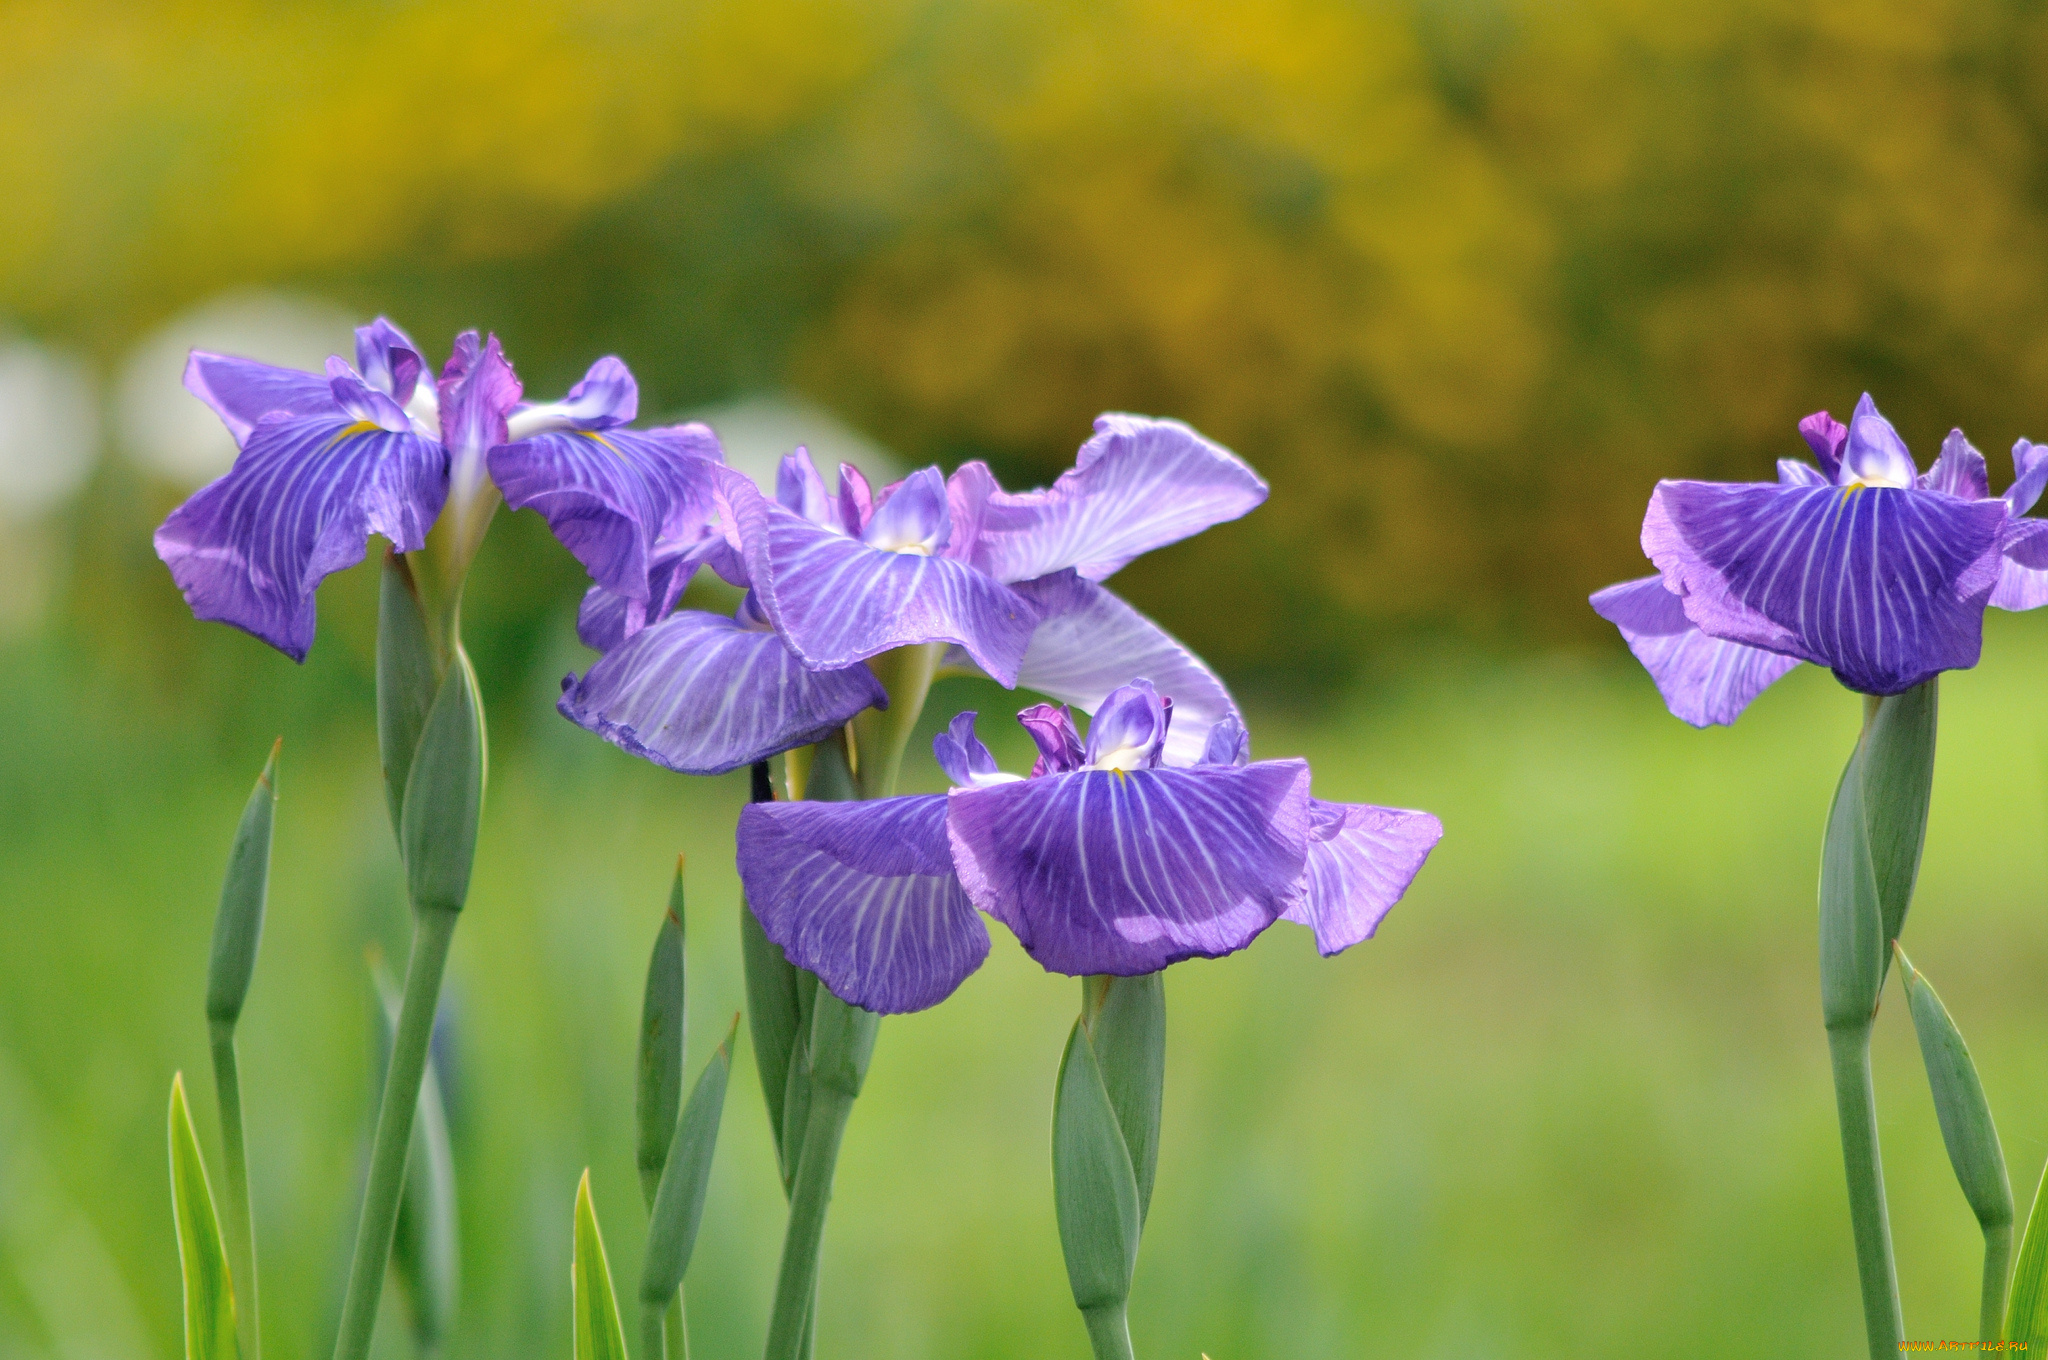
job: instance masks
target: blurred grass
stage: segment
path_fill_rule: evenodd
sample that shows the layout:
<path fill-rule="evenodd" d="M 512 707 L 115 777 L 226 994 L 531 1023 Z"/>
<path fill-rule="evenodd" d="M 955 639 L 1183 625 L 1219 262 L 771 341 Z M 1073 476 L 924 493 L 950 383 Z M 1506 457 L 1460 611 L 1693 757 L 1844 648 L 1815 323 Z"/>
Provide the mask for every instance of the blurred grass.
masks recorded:
<path fill-rule="evenodd" d="M 1666 716 L 1643 675 L 1616 652 L 1513 660 L 1442 650 L 1402 661 L 1392 682 L 1314 722 L 1254 717 L 1258 754 L 1311 756 L 1320 795 L 1431 808 L 1448 827 L 1441 849 L 1376 940 L 1329 962 L 1284 924 L 1237 957 L 1173 969 L 1165 1147 L 1132 1316 L 1141 1351 L 1161 1356 L 1846 1354 L 1859 1318 L 1814 981 L 1813 876 L 1824 808 L 1860 710 L 1826 675 L 1802 667 L 1730 730 L 1697 734 Z M 265 736 L 160 720 L 151 701 L 52 643 L 0 656 L 0 699 L 18 719 L 0 757 L 0 880 L 7 894 L 8 947 L 0 957 L 0 1357 L 174 1353 L 179 1309 L 159 1116 L 171 1070 L 186 1070 L 210 1148 L 202 979 L 218 873 Z M 452 1086 L 466 1257 L 459 1357 L 557 1353 L 566 1345 L 571 1200 L 586 1163 L 622 1280 L 639 1268 L 630 1084 L 638 988 L 676 850 L 689 853 L 692 1069 L 740 1004 L 730 840 L 745 777 L 688 781 L 630 759 L 547 716 L 544 687 L 500 688 L 483 675 L 498 729 L 531 728 L 496 758 L 477 881 L 451 964 L 461 1063 Z M 1048 1088 L 1079 989 L 1034 967 L 1001 930 L 990 964 L 938 1010 L 889 1022 L 847 1142 L 827 1250 L 820 1346 L 834 1356 L 1083 1356 L 1057 1249 L 1047 1171 Z M 325 1351 L 367 1116 L 370 1031 L 364 945 L 403 951 L 402 911 L 367 722 L 338 726 L 296 703 L 293 691 L 331 692 L 335 647 L 303 670 L 257 660 L 286 724 L 271 914 L 243 1038 L 269 1345 L 279 1358 Z M 2024 1205 L 2048 1148 L 2044 883 L 2048 729 L 2036 697 L 2048 654 L 2037 620 L 1993 614 L 1983 668 L 1947 677 L 1932 830 L 1909 940 L 1973 1043 Z M 1973 1335 L 1978 1235 L 1947 1168 L 1902 1003 L 1879 1023 L 1877 1070 L 1910 1336 Z M 718 1358 L 759 1349 L 781 1206 L 750 1055 L 742 1055 L 690 1287 L 697 1353 Z M 1015 698 L 987 685 L 945 682 L 925 725 L 972 705 L 1013 763 Z M 547 645 L 557 674 L 579 656 L 560 616 Z M 337 615 L 374 582 L 358 571 L 329 591 Z M 386 1326 L 383 1355 L 405 1355 L 402 1326 Z"/>

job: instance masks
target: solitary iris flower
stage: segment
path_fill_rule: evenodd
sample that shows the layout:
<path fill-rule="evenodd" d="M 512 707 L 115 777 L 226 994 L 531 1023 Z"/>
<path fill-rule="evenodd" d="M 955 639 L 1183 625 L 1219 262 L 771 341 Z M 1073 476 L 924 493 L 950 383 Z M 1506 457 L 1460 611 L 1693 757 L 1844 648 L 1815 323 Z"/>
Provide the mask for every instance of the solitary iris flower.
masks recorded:
<path fill-rule="evenodd" d="M 974 713 L 961 713 L 935 741 L 936 755 L 955 787 L 949 794 L 904 796 L 861 803 L 789 802 L 751 804 L 738 823 L 738 862 L 748 901 L 767 933 L 795 964 L 815 972 L 844 1000 L 883 1014 L 919 1010 L 943 1000 L 984 961 L 991 944 L 977 907 L 1009 927 L 1030 955 L 1050 971 L 1076 975 L 1151 973 L 1183 959 L 1231 954 L 1283 917 L 1313 928 L 1320 951 L 1327 956 L 1369 937 L 1418 871 L 1442 830 L 1431 814 L 1313 799 L 1303 760 L 1249 762 L 1245 731 L 1234 716 L 1211 726 L 1195 759 L 1174 761 L 1169 733 L 1179 709 L 1142 679 L 1107 695 L 1082 741 L 1066 711 L 1042 704 L 1019 715 L 1041 752 L 1030 777 L 1004 773 L 974 732 Z"/>
<path fill-rule="evenodd" d="M 720 460 L 715 439 L 702 425 L 649 431 L 625 430 L 638 402 L 633 378 L 618 359 L 604 359 L 558 404 L 523 404 L 521 386 L 495 339 L 463 333 L 436 383 L 411 338 L 382 318 L 357 330 L 357 365 L 332 357 L 323 376 L 202 351 L 191 354 L 185 385 L 219 414 L 241 449 L 230 472 L 193 495 L 156 533 L 155 545 L 198 618 L 230 622 L 303 661 L 315 631 L 315 589 L 325 576 L 362 560 L 368 535 L 383 534 L 400 553 L 418 551 L 446 506 L 462 567 L 473 553 L 501 487 L 513 505 L 534 505 L 596 578 L 630 600 L 648 598 L 653 541 L 671 521 L 686 520 L 710 499 L 710 468 Z"/>
<path fill-rule="evenodd" d="M 1902 693 L 1944 670 L 1969 668 L 1979 661 L 1985 607 L 2026 610 L 2048 602 L 2048 521 L 2022 519 L 2048 483 L 2048 448 L 2021 440 L 2013 449 L 2015 480 L 2003 497 L 1990 496 L 1984 457 L 1955 429 L 1929 472 L 1920 474 L 1903 441 L 1865 394 L 1846 428 L 1823 410 L 1799 424 L 1820 466 L 1781 459 L 1778 483 L 1734 484 L 1663 480 L 1655 490 L 1643 525 L 1642 545 L 1661 575 L 1613 586 L 1591 596 L 1594 609 L 1618 626 L 1676 716 L 1696 726 L 1731 723 L 1755 696 L 1802 660 L 1829 667 L 1844 686 L 1873 696 Z"/>
<path fill-rule="evenodd" d="M 704 516 L 672 525 L 652 548 L 651 590 L 640 605 L 599 584 L 586 596 L 578 627 L 585 643 L 606 654 L 582 678 L 569 677 L 559 707 L 571 720 L 658 764 L 687 773 L 719 773 L 819 739 L 886 696 L 865 660 L 901 646 L 948 643 L 944 666 L 1031 688 L 1091 711 L 1116 686 L 1140 669 L 1173 686 L 1188 721 L 1175 738 L 1183 758 L 1193 761 L 1211 725 L 1237 712 L 1220 680 L 1161 629 L 1095 583 L 1142 553 L 1248 512 L 1265 498 L 1266 486 L 1240 459 L 1178 422 L 1106 414 L 1068 472 L 1047 491 L 1003 492 L 984 463 L 968 462 L 948 479 L 931 467 L 875 491 L 858 469 L 842 463 L 836 493 L 830 492 L 804 449 L 783 459 L 772 499 L 735 471 L 720 470 L 715 501 Z M 670 608 L 701 564 L 748 591 L 735 617 Z"/>

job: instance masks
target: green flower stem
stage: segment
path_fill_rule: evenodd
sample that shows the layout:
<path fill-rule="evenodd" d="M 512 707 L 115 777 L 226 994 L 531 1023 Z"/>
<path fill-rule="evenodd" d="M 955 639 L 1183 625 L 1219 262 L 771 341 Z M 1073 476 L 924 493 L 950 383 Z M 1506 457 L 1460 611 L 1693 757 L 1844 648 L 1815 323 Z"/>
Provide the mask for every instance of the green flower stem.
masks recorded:
<path fill-rule="evenodd" d="M 790 1193 L 790 1210 L 765 1353 L 766 1360 L 800 1360 L 805 1353 L 809 1319 L 818 1276 L 820 1249 L 836 1160 L 854 1097 L 833 1087 L 815 1083 L 795 1180 Z"/>
<path fill-rule="evenodd" d="M 2001 1340 L 2010 1274 L 2013 1245 L 2013 1228 L 2010 1222 L 2002 1225 L 1985 1225 L 1985 1253 L 1980 1314 L 1980 1340 L 1986 1342 Z"/>
<path fill-rule="evenodd" d="M 665 1350 L 667 1360 L 688 1360 L 689 1352 L 685 1305 L 683 1291 L 679 1288 L 672 1304 L 664 1310 Z"/>
<path fill-rule="evenodd" d="M 1869 1058 L 1871 1027 L 1867 1021 L 1861 1026 L 1828 1029 L 1853 1231 L 1871 1360 L 1893 1360 L 1901 1349 L 1903 1322 L 1887 1213 Z"/>
<path fill-rule="evenodd" d="M 235 1023 L 215 1021 L 210 1024 L 212 1056 L 225 1160 L 226 1215 L 231 1269 L 241 1287 L 237 1289 L 238 1343 L 244 1360 L 260 1360 L 260 1336 L 253 1205 L 248 1182 L 245 1127 L 239 1083 L 238 1059 L 234 1039 Z"/>
<path fill-rule="evenodd" d="M 414 943 L 382 1097 L 335 1354 L 336 1360 L 363 1360 L 367 1356 L 394 1237 L 412 1131 L 428 1057 L 441 983 L 459 911 L 430 907 L 417 911 Z"/>
<path fill-rule="evenodd" d="M 1096 1360 L 1134 1360 L 1134 1353 L 1128 1329 L 1126 1304 L 1119 1303 L 1082 1310 L 1094 1355 Z"/>
<path fill-rule="evenodd" d="M 665 1319 L 670 1309 L 657 1310 L 651 1307 L 641 1309 L 641 1330 L 642 1360 L 662 1360 L 666 1352 L 667 1334 Z"/>

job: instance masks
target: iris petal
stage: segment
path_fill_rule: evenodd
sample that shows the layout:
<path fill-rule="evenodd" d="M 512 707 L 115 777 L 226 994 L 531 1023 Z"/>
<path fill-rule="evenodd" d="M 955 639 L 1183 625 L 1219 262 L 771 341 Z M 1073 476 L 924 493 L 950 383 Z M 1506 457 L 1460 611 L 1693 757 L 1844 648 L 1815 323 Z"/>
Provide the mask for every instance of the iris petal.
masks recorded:
<path fill-rule="evenodd" d="M 972 560 L 1002 581 L 1024 581 L 1073 567 L 1090 580 L 1104 579 L 1139 555 L 1247 513 L 1266 499 L 1267 484 L 1234 454 L 1179 422 L 1110 413 L 1096 420 L 1096 435 L 1081 448 L 1075 465 L 1048 490 L 1014 494 L 962 483 L 952 498 L 963 503 L 984 497 Z M 960 505 L 971 517 L 976 506 Z"/>
<path fill-rule="evenodd" d="M 1687 617 L 1681 600 L 1667 589 L 1661 576 L 1653 576 L 1607 588 L 1590 597 L 1594 610 L 1619 628 L 1633 653 L 1649 673 L 1673 715 L 1696 727 L 1731 724 L 1758 694 L 1798 664 L 1798 658 L 1707 636 Z"/>
<path fill-rule="evenodd" d="M 658 765 L 687 774 L 715 775 L 825 737 L 867 706 L 886 707 L 887 695 L 866 665 L 823 671 L 808 670 L 774 633 L 743 628 L 725 616 L 691 610 L 679 612 L 637 632 L 594 664 L 582 679 L 567 682 L 557 708 L 573 722 Z"/>
<path fill-rule="evenodd" d="M 272 415 L 254 426 L 231 470 L 180 506 L 155 533 L 155 546 L 197 617 L 237 625 L 302 662 L 315 632 L 314 590 L 325 576 L 362 560 L 369 533 L 383 534 L 400 551 L 418 550 L 447 496 L 448 459 L 441 445 L 409 433 L 362 427 L 342 414 L 305 417 Z"/>
<path fill-rule="evenodd" d="M 987 930 L 953 871 L 946 834 L 948 797 L 924 795 L 858 803 L 756 803 L 742 811 L 737 836 L 739 870 L 749 903 L 766 932 L 794 964 L 814 972 L 837 997 L 873 1012 L 900 1013 L 928 1008 L 952 993 L 985 959 L 991 946 Z"/>
<path fill-rule="evenodd" d="M 1381 920 L 1401 897 L 1442 835 L 1441 821 L 1425 812 L 1311 800 L 1311 829 L 1307 847 L 1304 894 L 1282 914 L 1285 919 L 1313 928 L 1319 953 L 1327 958 L 1372 936 Z"/>
<path fill-rule="evenodd" d="M 183 379 L 186 389 L 210 406 L 225 424 L 239 447 L 265 415 L 276 413 L 304 416 L 332 415 L 337 409 L 327 377 L 238 357 L 194 349 L 189 356 Z"/>
<path fill-rule="evenodd" d="M 2029 610 L 2048 603 L 2048 520 L 2020 519 L 2009 524 L 1998 582 L 1990 598 L 1991 605 L 2010 611 Z"/>
<path fill-rule="evenodd" d="M 1880 695 L 1901 692 L 1943 670 L 1972 667 L 1981 652 L 1982 613 L 1997 577 L 2007 509 L 1997 500 L 1969 502 L 1919 490 L 1887 487 L 1813 488 L 1666 481 L 1658 485 L 1644 523 L 1643 546 L 1692 621 L 1710 636 L 1793 655 L 1829 667 L 1849 688 Z"/>
<path fill-rule="evenodd" d="M 1008 926 L 1035 960 L 1051 971 L 1075 975 L 1148 973 L 1185 958 L 1219 956 L 1242 948 L 1292 904 L 1301 884 L 1308 827 L 1308 767 L 1301 761 L 1276 761 L 1236 768 L 1150 769 L 1124 773 L 1088 770 L 950 794 L 948 826 L 960 879 L 975 904 Z"/>
<path fill-rule="evenodd" d="M 1952 429 L 1945 441 L 1935 463 L 1920 480 L 1923 487 L 1968 500 L 1979 500 L 1989 496 L 1987 465 L 1983 455 L 1970 444 L 1960 429 Z"/>

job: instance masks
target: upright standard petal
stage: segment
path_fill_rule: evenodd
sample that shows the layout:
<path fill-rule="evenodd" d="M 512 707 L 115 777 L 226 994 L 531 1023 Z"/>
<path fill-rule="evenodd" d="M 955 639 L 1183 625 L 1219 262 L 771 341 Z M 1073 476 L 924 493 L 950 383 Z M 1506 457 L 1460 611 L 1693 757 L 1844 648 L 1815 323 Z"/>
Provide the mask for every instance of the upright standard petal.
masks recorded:
<path fill-rule="evenodd" d="M 1304 892 L 1283 914 L 1286 919 L 1312 928 L 1320 955 L 1329 957 L 1372 936 L 1381 920 L 1402 896 L 1443 834 L 1440 820 L 1425 812 L 1311 800 Z"/>
<path fill-rule="evenodd" d="M 975 711 L 965 711 L 956 715 L 945 730 L 935 735 L 933 744 L 935 759 L 952 784 L 959 787 L 977 787 L 1018 780 L 1019 776 L 1002 772 L 994 756 L 975 732 Z"/>
<path fill-rule="evenodd" d="M 850 519 L 847 525 L 861 524 L 858 534 L 867 545 L 892 552 L 931 556 L 940 553 L 949 541 L 952 533 L 946 483 L 935 466 L 921 470 L 882 492 L 865 519 Z M 857 497 L 847 497 L 841 511 L 859 513 Z"/>
<path fill-rule="evenodd" d="M 1981 651 L 1982 613 L 1996 580 L 2007 515 L 1999 500 L 1967 502 L 1935 493 L 1884 486 L 1813 488 L 1669 481 L 1658 484 L 1643 526 L 1643 546 L 1688 615 L 1707 635 L 1793 655 L 1828 667 L 1850 688 L 1877 695 L 1900 693 L 1939 672 L 1974 666 Z"/>
<path fill-rule="evenodd" d="M 390 396 L 403 408 L 412 400 L 424 365 L 419 348 L 405 332 L 383 317 L 378 317 L 374 322 L 356 329 L 357 368 L 368 384 Z"/>
<path fill-rule="evenodd" d="M 1681 600 L 1667 589 L 1661 576 L 1653 576 L 1603 589 L 1590 598 L 1595 611 L 1618 627 L 1632 652 L 1648 672 L 1673 715 L 1696 727 L 1731 724 L 1756 696 L 1799 663 L 1798 658 L 1707 636 L 1687 617 Z"/>
<path fill-rule="evenodd" d="M 2024 439 L 2015 442 L 2012 452 L 2016 479 L 2004 494 L 2009 513 L 2015 517 L 2023 516 L 2031 510 L 2048 484 L 2048 445 L 2037 445 Z"/>
<path fill-rule="evenodd" d="M 1122 772 L 1089 770 L 950 794 L 948 828 L 959 878 L 976 905 L 1005 923 L 1040 965 L 1059 973 L 1140 975 L 1191 957 L 1216 957 L 1242 948 L 1292 904 L 1301 886 L 1308 830 L 1308 766 L 1299 760 L 1230 767 L 1162 768 Z"/>
<path fill-rule="evenodd" d="M 1823 410 L 1809 415 L 1799 422 L 1798 429 L 1814 453 L 1828 481 L 1832 484 L 1839 476 L 1843 451 L 1848 439 L 1848 427 L 1833 419 L 1829 412 Z"/>
<path fill-rule="evenodd" d="M 1084 746 L 1067 707 L 1041 703 L 1027 707 L 1018 713 L 1018 721 L 1032 738 L 1039 752 L 1030 774 L 1033 779 L 1048 774 L 1065 773 L 1080 769 L 1084 762 Z"/>
<path fill-rule="evenodd" d="M 718 442 L 708 425 L 691 424 L 644 431 L 609 429 L 547 431 L 489 450 L 488 470 L 512 509 L 533 508 L 599 586 L 635 601 L 653 600 L 659 540 L 665 528 L 675 523 L 702 525 L 712 505 L 711 467 L 723 461 Z"/>
<path fill-rule="evenodd" d="M 582 679 L 568 678 L 557 709 L 573 722 L 658 765 L 687 774 L 715 775 L 823 738 L 869 706 L 887 707 L 887 694 L 866 665 L 823 671 L 806 669 L 774 633 L 745 628 L 725 616 L 687 609 L 637 632 L 594 664 Z"/>
<path fill-rule="evenodd" d="M 400 551 L 418 550 L 447 496 L 447 457 L 440 444 L 341 413 L 310 417 L 269 416 L 254 427 L 229 473 L 189 498 L 155 533 L 155 546 L 197 617 L 238 626 L 302 662 L 315 632 L 315 588 L 324 577 L 362 560 L 368 534 L 381 533 Z"/>
<path fill-rule="evenodd" d="M 337 411 L 327 376 L 266 364 L 251 359 L 194 349 L 190 354 L 183 378 L 185 388 L 209 406 L 225 424 L 239 447 L 265 415 L 276 413 L 300 416 L 327 416 Z"/>
<path fill-rule="evenodd" d="M 787 802 L 750 804 L 741 814 L 737 835 L 738 867 L 748 902 L 766 933 L 795 965 L 812 971 L 841 999 L 874 1012 L 901 1013 L 927 1008 L 946 998 L 985 960 L 990 947 L 989 934 L 953 871 L 947 835 L 947 795 L 923 795 L 853 803 Z"/>
<path fill-rule="evenodd" d="M 746 570 L 766 616 L 808 666 L 821 669 L 844 667 L 898 646 L 930 642 L 957 642 L 987 674 L 1007 686 L 1016 684 L 1017 671 L 1039 615 L 1038 607 L 1012 589 L 956 559 L 882 550 L 812 522 L 729 477 L 723 480 Z"/>
<path fill-rule="evenodd" d="M 1163 698 L 1149 680 L 1139 678 L 1109 694 L 1092 717 L 1083 754 L 1083 764 L 1091 768 L 1127 771 L 1157 767 L 1174 712 L 1170 697 Z"/>
<path fill-rule="evenodd" d="M 1243 719 L 1225 684 L 1196 655 L 1108 589 L 1067 572 L 1016 587 L 1042 610 L 1044 617 L 1032 634 L 1017 675 L 1017 684 L 1094 714 L 1111 690 L 1142 676 L 1173 701 L 1173 719 L 1162 754 L 1162 764 L 1182 766 L 1199 763 L 1212 727 L 1227 719 Z"/>
<path fill-rule="evenodd" d="M 1960 429 L 1952 429 L 1945 441 L 1935 463 L 1919 482 L 1926 489 L 1942 492 L 1965 500 L 1978 500 L 1989 496 L 1987 466 L 1983 455 L 1970 444 Z"/>
<path fill-rule="evenodd" d="M 1136 557 L 1248 512 L 1266 499 L 1267 485 L 1243 460 L 1180 422 L 1109 413 L 1096 420 L 1096 435 L 1081 449 L 1075 466 L 1047 490 L 1017 494 L 988 492 L 972 559 L 999 580 L 1024 581 L 1073 567 L 1090 580 L 1104 579 Z"/>
<path fill-rule="evenodd" d="M 1916 484 L 1918 471 L 1904 441 L 1887 419 L 1880 414 L 1869 394 L 1864 393 L 1852 416 L 1837 481 L 1847 484 L 1853 481 L 1876 487 L 1909 488 Z"/>

